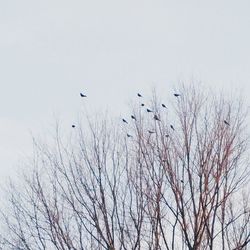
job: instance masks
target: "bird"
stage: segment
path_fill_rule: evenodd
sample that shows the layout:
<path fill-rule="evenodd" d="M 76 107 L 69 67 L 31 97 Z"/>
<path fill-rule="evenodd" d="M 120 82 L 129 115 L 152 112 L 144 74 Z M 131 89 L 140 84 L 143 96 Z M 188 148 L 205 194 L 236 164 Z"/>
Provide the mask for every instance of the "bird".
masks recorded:
<path fill-rule="evenodd" d="M 164 136 L 168 138 L 170 136 L 167 134 Z"/>
<path fill-rule="evenodd" d="M 127 133 L 127 137 L 130 138 L 133 136 Z"/>
<path fill-rule="evenodd" d="M 153 131 L 149 130 L 147 131 L 151 134 L 156 133 Z"/>
<path fill-rule="evenodd" d="M 173 126 L 174 125 L 170 125 L 170 128 L 173 130 L 175 130 Z"/>
<path fill-rule="evenodd" d="M 128 122 L 123 118 L 122 120 L 123 122 L 128 124 Z"/>
<path fill-rule="evenodd" d="M 179 97 L 180 95 L 181 94 L 174 93 L 175 98 L 176 97 Z"/>
<path fill-rule="evenodd" d="M 147 112 L 153 112 L 153 111 L 147 108 Z"/>
<path fill-rule="evenodd" d="M 87 97 L 85 94 L 81 93 L 80 92 L 80 96 L 83 97 Z"/>
<path fill-rule="evenodd" d="M 142 108 L 144 106 L 146 105 L 143 103 L 141 103 Z"/>
<path fill-rule="evenodd" d="M 227 126 L 231 126 L 230 125 L 225 119 L 224 122 Z"/>
<path fill-rule="evenodd" d="M 73 123 L 72 128 L 75 128 L 75 125 Z"/>
<path fill-rule="evenodd" d="M 139 93 L 137 93 L 138 98 L 139 97 L 141 97 L 143 96 Z"/>
<path fill-rule="evenodd" d="M 163 108 L 167 108 L 165 104 L 162 104 L 162 106 Z"/>
<path fill-rule="evenodd" d="M 154 119 L 157 121 L 161 121 L 160 120 L 157 115 L 154 115 Z"/>
<path fill-rule="evenodd" d="M 133 115 L 131 115 L 131 117 L 132 119 L 136 120 L 135 116 Z"/>

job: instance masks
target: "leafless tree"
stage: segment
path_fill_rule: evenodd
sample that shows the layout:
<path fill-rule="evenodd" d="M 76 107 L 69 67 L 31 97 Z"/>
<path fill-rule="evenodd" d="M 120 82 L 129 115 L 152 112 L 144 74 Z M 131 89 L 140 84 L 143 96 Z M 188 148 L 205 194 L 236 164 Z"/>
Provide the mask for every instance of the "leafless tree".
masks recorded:
<path fill-rule="evenodd" d="M 2 249 L 76 249 L 107 249 L 111 250 L 150 249 L 154 250 L 163 249 L 249 249 L 250 241 L 249 171 L 248 154 L 248 136 L 246 126 L 246 113 L 240 100 L 226 100 L 223 95 L 215 96 L 196 87 L 183 87 L 179 88 L 180 96 L 173 97 L 173 102 L 163 107 L 155 93 L 148 107 L 135 104 L 133 111 L 134 119 L 127 123 L 115 125 L 107 119 L 88 120 L 88 128 L 79 125 L 74 129 L 75 135 L 65 143 L 58 127 L 53 146 L 35 142 L 35 150 L 31 173 L 26 174 L 22 188 L 10 184 L 8 211 L 2 212 L 5 231 L 1 237 Z M 145 108 L 150 108 L 150 113 Z"/>

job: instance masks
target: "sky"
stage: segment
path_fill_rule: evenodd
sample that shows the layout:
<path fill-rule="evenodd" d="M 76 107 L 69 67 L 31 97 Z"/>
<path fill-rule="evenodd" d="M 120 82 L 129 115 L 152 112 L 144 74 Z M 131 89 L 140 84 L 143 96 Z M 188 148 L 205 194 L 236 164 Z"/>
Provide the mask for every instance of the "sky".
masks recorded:
<path fill-rule="evenodd" d="M 150 96 L 150 92 L 155 86 L 166 99 L 172 94 L 173 86 L 181 81 L 187 82 L 196 81 L 215 89 L 241 90 L 247 99 L 250 89 L 250 17 L 249 13 L 250 5 L 249 0 L 212 0 L 208 1 L 132 0 L 121 1 L 109 0 L 70 0 L 45 0 L 41 1 L 27 0 L 1 0 L 0 5 L 0 157 L 1 180 L 16 173 L 19 167 L 32 152 L 32 135 L 48 135 L 53 131 L 56 118 L 66 126 L 65 134 L 70 133 L 71 124 L 75 122 L 81 109 L 100 110 L 110 110 L 112 114 L 119 116 L 139 91 L 145 96 Z M 85 101 L 78 96 L 80 91 L 89 95 Z"/>

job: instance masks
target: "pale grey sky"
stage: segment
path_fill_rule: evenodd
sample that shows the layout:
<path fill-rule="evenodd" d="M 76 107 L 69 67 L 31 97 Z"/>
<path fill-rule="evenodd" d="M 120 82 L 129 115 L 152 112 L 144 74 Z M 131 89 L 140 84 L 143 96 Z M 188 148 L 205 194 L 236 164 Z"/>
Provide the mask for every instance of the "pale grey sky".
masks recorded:
<path fill-rule="evenodd" d="M 45 0 L 41 1 L 27 0 L 1 0 L 0 5 L 0 123 L 0 166 L 2 176 L 10 174 L 25 155 L 29 155 L 32 150 L 30 132 L 38 134 L 54 125 L 54 114 L 59 116 L 63 123 L 70 125 L 77 117 L 83 100 L 79 98 L 79 91 L 87 91 L 89 108 L 100 109 L 108 107 L 118 115 L 139 90 L 147 96 L 152 86 L 156 86 L 166 98 L 170 95 L 174 84 L 181 80 L 187 80 L 193 77 L 208 86 L 219 88 L 241 88 L 247 96 L 250 89 L 250 0 L 213 0 L 207 1 L 149 0 L 87 0 Z"/>

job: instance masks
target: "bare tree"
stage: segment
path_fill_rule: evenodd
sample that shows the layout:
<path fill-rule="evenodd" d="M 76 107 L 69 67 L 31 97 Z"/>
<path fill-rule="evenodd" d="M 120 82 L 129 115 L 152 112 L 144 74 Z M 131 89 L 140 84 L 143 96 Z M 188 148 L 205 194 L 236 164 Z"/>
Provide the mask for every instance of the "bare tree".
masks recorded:
<path fill-rule="evenodd" d="M 120 249 L 128 250 L 133 249 L 248 249 L 250 244 L 249 170 L 248 155 L 248 137 L 246 129 L 246 114 L 239 100 L 226 100 L 222 95 L 218 97 L 203 92 L 195 87 L 188 88 L 181 86 L 180 94 L 174 97 L 173 105 L 162 106 L 157 95 L 153 95 L 150 107 L 135 105 L 131 122 L 115 125 L 107 120 L 89 121 L 87 130 L 78 125 L 75 136 L 65 143 L 58 128 L 54 146 L 35 143 L 36 150 L 32 164 L 32 174 L 25 174 L 23 189 L 11 184 L 9 192 L 9 210 L 3 214 L 3 225 L 6 229 L 2 237 L 3 249 L 107 249 L 111 250 Z"/>

